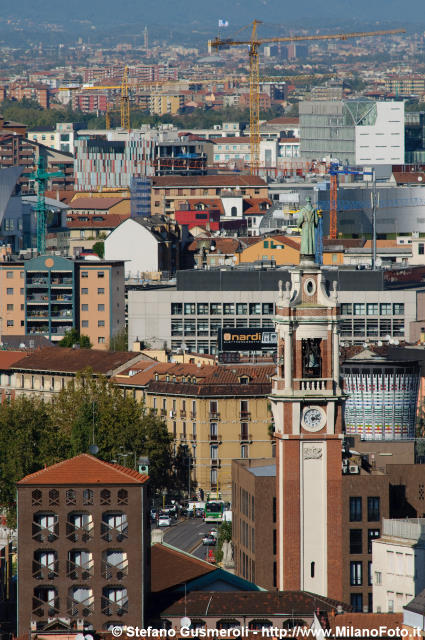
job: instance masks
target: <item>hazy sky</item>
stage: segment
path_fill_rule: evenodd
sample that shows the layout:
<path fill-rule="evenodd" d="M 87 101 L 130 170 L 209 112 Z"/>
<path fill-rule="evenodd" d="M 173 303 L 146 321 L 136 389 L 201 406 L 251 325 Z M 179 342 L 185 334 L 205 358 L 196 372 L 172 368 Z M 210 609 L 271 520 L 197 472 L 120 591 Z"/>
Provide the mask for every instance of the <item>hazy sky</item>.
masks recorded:
<path fill-rule="evenodd" d="M 368 22 L 372 20 L 380 20 L 386 23 L 391 20 L 413 24 L 423 21 L 423 0 L 355 0 L 263 0 L 187 0 L 69 0 L 19 0 L 20 14 L 44 20 L 49 18 L 57 20 L 82 19 L 113 24 L 131 22 L 137 20 L 146 23 L 169 24 L 186 22 L 190 24 L 198 23 L 203 27 L 216 27 L 218 18 L 229 19 L 230 26 L 248 24 L 254 17 L 270 23 L 285 24 L 289 21 L 309 18 L 320 21 L 334 20 L 348 22 L 352 20 Z M 12 15 L 14 9 L 10 0 L 0 0 L 3 15 L 8 14 L 8 4 Z"/>

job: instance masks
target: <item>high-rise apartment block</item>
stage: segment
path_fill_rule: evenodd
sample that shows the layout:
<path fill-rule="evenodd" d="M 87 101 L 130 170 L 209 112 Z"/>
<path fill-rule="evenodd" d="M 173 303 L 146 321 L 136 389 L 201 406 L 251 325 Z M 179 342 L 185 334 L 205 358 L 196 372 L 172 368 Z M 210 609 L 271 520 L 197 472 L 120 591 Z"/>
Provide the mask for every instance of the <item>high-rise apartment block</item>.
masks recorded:
<path fill-rule="evenodd" d="M 107 349 L 110 339 L 125 325 L 124 275 L 124 261 L 95 261 L 73 260 L 57 256 L 44 255 L 25 261 L 13 261 L 0 263 L 0 313 L 2 320 L 1 335 L 43 335 L 54 342 L 60 340 L 66 332 L 75 327 L 80 333 L 88 336 L 94 348 Z"/>

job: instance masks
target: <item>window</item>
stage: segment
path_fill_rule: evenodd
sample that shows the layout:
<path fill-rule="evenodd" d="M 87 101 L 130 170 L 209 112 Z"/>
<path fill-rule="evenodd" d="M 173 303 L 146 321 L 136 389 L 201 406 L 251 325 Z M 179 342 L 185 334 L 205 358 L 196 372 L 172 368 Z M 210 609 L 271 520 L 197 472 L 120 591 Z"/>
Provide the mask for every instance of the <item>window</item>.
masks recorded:
<path fill-rule="evenodd" d="M 98 273 L 97 271 L 97 277 L 100 278 L 104 278 L 104 273 L 103 271 L 99 271 Z"/>
<path fill-rule="evenodd" d="M 13 277 L 13 271 L 7 271 L 6 274 L 7 279 L 12 279 Z"/>
<path fill-rule="evenodd" d="M 88 304 L 82 304 L 82 311 L 88 311 Z"/>
<path fill-rule="evenodd" d="M 382 573 L 377 571 L 375 573 L 375 585 L 381 585 L 382 583 Z"/>
<path fill-rule="evenodd" d="M 182 303 L 171 303 L 171 315 L 181 315 L 182 313 L 183 307 Z"/>
<path fill-rule="evenodd" d="M 379 311 L 378 312 L 379 307 L 378 303 L 368 303 L 367 306 L 367 315 L 378 315 Z"/>
<path fill-rule="evenodd" d="M 88 272 L 86 271 L 82 271 L 81 273 L 81 277 L 84 278 L 88 278 Z"/>
<path fill-rule="evenodd" d="M 390 303 L 381 303 L 380 306 L 380 315 L 391 315 L 392 313 L 392 304 Z"/>
<path fill-rule="evenodd" d="M 362 561 L 351 561 L 350 564 L 350 586 L 362 586 Z"/>
<path fill-rule="evenodd" d="M 262 306 L 262 311 L 263 315 L 273 315 L 274 311 L 274 307 L 273 303 L 263 303 Z"/>
<path fill-rule="evenodd" d="M 245 303 L 237 303 L 236 306 L 236 315 L 246 315 L 248 311 L 248 305 Z"/>
<path fill-rule="evenodd" d="M 184 314 L 187 315 L 193 315 L 196 313 L 195 308 L 195 303 L 185 303 L 184 306 Z"/>
<path fill-rule="evenodd" d="M 404 315 L 404 304 L 402 303 L 394 303 L 393 306 L 393 314 L 396 315 Z"/>
<path fill-rule="evenodd" d="M 350 515 L 350 522 L 358 521 L 362 521 L 362 497 L 350 497 L 349 501 Z"/>
<path fill-rule="evenodd" d="M 221 307 L 221 303 L 211 303 L 210 306 L 210 314 L 213 315 L 220 315 L 222 311 Z"/>
<path fill-rule="evenodd" d="M 88 288 L 82 288 L 81 290 L 81 294 L 83 295 L 87 295 L 88 293 Z"/>
<path fill-rule="evenodd" d="M 12 304 L 7 304 L 7 311 L 13 311 L 14 309 L 14 305 Z"/>
<path fill-rule="evenodd" d="M 88 328 L 89 324 L 89 321 L 87 320 L 82 320 L 82 327 L 84 328 Z"/>
<path fill-rule="evenodd" d="M 372 552 L 372 541 L 380 537 L 380 529 L 368 529 L 368 553 L 371 554 Z"/>
<path fill-rule="evenodd" d="M 20 295 L 24 295 L 25 292 L 24 288 L 20 288 Z"/>
<path fill-rule="evenodd" d="M 234 315 L 234 304 L 232 303 L 224 303 L 223 306 L 223 314 L 226 315 Z"/>
<path fill-rule="evenodd" d="M 425 244 L 423 243 L 419 243 L 418 246 L 418 254 L 420 255 L 424 255 Z"/>
<path fill-rule="evenodd" d="M 363 597 L 361 593 L 356 593 L 354 594 L 352 593 L 350 598 L 353 611 L 358 612 L 362 612 L 363 610 Z"/>
<path fill-rule="evenodd" d="M 362 529 L 350 529 L 350 554 L 362 554 Z"/>
<path fill-rule="evenodd" d="M 217 460 L 218 458 L 218 446 L 216 445 L 211 445 L 210 448 L 210 459 L 213 460 Z"/>
<path fill-rule="evenodd" d="M 76 503 L 76 494 L 75 490 L 71 489 L 70 489 L 66 491 L 65 497 L 65 501 L 66 505 L 75 505 Z"/>
<path fill-rule="evenodd" d="M 209 311 L 209 307 L 208 303 L 198 303 L 197 306 L 197 314 L 200 315 L 208 315 Z"/>
<path fill-rule="evenodd" d="M 83 492 L 83 504 L 86 505 L 93 505 L 94 493 L 92 489 L 85 489 Z"/>
<path fill-rule="evenodd" d="M 368 497 L 368 521 L 379 521 L 380 519 L 380 498 L 378 497 Z"/>
<path fill-rule="evenodd" d="M 365 304 L 363 303 L 354 303 L 353 306 L 353 315 L 365 315 Z"/>
<path fill-rule="evenodd" d="M 105 321 L 103 320 L 98 320 L 97 326 L 100 327 L 104 327 L 105 325 Z"/>
<path fill-rule="evenodd" d="M 98 295 L 103 295 L 105 292 L 104 288 L 98 288 L 97 291 Z"/>
<path fill-rule="evenodd" d="M 105 342 L 105 337 L 101 336 L 99 336 L 98 339 L 98 344 L 104 344 Z"/>
<path fill-rule="evenodd" d="M 97 310 L 100 311 L 104 311 L 105 309 L 105 305 L 103 304 L 98 304 L 97 306 Z"/>
<path fill-rule="evenodd" d="M 246 444 L 242 444 L 241 447 L 241 457 L 242 459 L 246 459 L 249 457 L 248 454 L 248 445 Z"/>
<path fill-rule="evenodd" d="M 14 321 L 9 319 L 7 321 L 7 327 L 13 327 L 14 325 Z"/>
<path fill-rule="evenodd" d="M 13 295 L 14 291 L 14 289 L 12 288 L 7 288 L 7 295 Z"/>
<path fill-rule="evenodd" d="M 249 306 L 249 311 L 250 315 L 256 315 L 261 314 L 261 303 L 250 303 Z"/>

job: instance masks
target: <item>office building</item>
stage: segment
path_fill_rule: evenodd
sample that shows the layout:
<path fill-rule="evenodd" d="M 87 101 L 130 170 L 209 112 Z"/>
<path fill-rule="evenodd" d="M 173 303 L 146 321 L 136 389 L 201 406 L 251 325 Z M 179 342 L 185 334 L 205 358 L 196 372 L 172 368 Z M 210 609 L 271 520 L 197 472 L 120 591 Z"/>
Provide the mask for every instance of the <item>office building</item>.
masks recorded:
<path fill-rule="evenodd" d="M 383 102 L 367 100 L 345 100 L 343 101 L 306 101 L 300 103 L 300 149 L 301 159 L 310 160 L 335 159 L 352 166 L 361 166 L 393 164 L 404 164 L 404 102 Z"/>

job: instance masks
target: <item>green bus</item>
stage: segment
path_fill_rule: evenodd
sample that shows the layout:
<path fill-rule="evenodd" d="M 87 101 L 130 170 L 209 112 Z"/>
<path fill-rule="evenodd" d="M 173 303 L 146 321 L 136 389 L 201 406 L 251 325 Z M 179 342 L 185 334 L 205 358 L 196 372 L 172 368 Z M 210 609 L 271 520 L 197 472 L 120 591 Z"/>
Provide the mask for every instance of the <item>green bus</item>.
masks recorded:
<path fill-rule="evenodd" d="M 205 523 L 221 523 L 223 520 L 223 516 L 225 504 L 224 501 L 219 498 L 213 498 L 208 496 L 205 506 L 204 514 L 204 519 Z"/>

